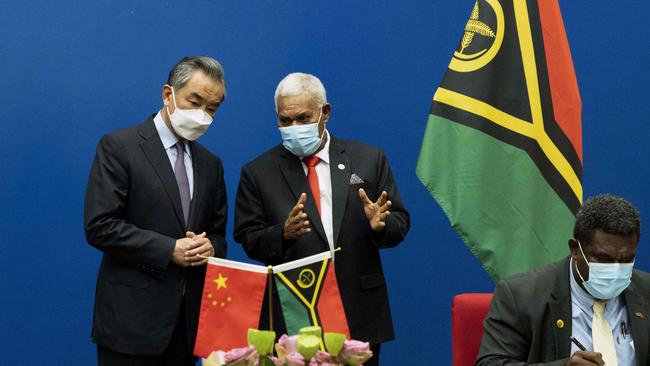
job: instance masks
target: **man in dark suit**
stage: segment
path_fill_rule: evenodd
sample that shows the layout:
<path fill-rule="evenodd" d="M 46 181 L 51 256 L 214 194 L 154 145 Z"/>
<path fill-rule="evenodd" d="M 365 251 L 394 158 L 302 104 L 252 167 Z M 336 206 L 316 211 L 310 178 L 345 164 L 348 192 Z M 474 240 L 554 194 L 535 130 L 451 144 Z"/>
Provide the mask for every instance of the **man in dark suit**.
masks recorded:
<path fill-rule="evenodd" d="M 97 281 L 92 334 L 93 341 L 97 344 L 99 365 L 194 365 L 196 360 L 193 354 L 207 256 L 226 256 L 225 233 L 227 206 L 222 164 L 220 159 L 195 141 L 208 127 L 225 95 L 225 87 L 222 66 L 210 57 L 186 57 L 173 67 L 162 90 L 163 108 L 141 124 L 105 135 L 100 141 L 90 173 L 85 200 L 84 221 L 87 241 L 103 253 Z"/>
<path fill-rule="evenodd" d="M 484 333 L 476 365 L 597 365 L 642 366 L 649 365 L 650 327 L 648 308 L 650 304 L 650 274 L 632 269 L 640 234 L 640 217 L 638 211 L 624 199 L 610 195 L 600 195 L 587 200 L 577 214 L 573 239 L 569 240 L 570 256 L 564 260 L 528 273 L 514 276 L 498 283 L 490 310 L 484 322 Z"/>
<path fill-rule="evenodd" d="M 388 163 L 382 150 L 361 143 L 338 139 L 327 132 L 326 125 L 330 117 L 331 105 L 327 103 L 324 86 L 314 75 L 295 73 L 287 76 L 278 85 L 275 96 L 279 127 L 283 142 L 246 165 L 242 168 L 236 201 L 235 240 L 241 243 L 250 258 L 273 265 L 301 258 L 338 247 L 342 250 L 336 254 L 334 265 L 351 336 L 371 343 L 375 356 L 366 365 L 378 364 L 380 343 L 394 339 L 392 323 L 379 249 L 396 246 L 403 240 L 409 228 L 409 216 L 402 203 Z M 285 331 L 281 323 L 275 331 Z"/>

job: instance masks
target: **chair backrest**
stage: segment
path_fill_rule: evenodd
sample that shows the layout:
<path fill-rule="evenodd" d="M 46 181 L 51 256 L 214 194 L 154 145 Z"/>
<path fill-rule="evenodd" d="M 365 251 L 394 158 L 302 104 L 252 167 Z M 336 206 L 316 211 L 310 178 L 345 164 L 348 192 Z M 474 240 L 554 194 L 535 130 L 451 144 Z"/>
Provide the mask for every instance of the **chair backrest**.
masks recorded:
<path fill-rule="evenodd" d="M 474 365 L 478 353 L 483 332 L 483 321 L 488 312 L 493 294 L 489 293 L 468 293 L 455 296 L 452 301 L 452 366 L 470 366 Z"/>

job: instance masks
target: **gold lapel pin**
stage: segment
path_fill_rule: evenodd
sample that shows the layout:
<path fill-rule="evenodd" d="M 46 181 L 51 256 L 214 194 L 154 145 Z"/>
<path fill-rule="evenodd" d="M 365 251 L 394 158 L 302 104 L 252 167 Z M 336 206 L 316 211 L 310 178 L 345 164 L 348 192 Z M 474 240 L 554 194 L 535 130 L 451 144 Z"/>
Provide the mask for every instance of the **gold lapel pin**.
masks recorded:
<path fill-rule="evenodd" d="M 557 327 L 561 329 L 564 327 L 564 321 L 562 319 L 558 319 L 556 322 Z"/>
<path fill-rule="evenodd" d="M 339 170 L 343 170 L 345 169 L 345 165 L 343 164 L 338 164 L 338 168 Z"/>

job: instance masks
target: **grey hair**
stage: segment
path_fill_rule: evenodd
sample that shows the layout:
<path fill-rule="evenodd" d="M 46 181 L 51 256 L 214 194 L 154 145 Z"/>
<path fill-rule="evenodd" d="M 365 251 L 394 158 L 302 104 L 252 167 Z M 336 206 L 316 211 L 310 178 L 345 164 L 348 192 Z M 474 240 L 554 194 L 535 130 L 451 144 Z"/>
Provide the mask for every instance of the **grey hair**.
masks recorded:
<path fill-rule="evenodd" d="M 311 94 L 315 103 L 320 107 L 327 103 L 326 95 L 326 91 L 321 81 L 316 76 L 309 74 L 296 72 L 289 74 L 281 80 L 276 89 L 275 94 L 275 106 L 277 112 L 277 103 L 279 97 L 292 96 L 296 96 L 306 92 Z"/>
<path fill-rule="evenodd" d="M 585 202 L 576 215 L 576 222 L 574 228 L 574 238 L 578 239 L 583 245 L 587 245 L 591 244 L 595 230 L 599 229 L 609 234 L 625 236 L 636 234 L 638 240 L 640 236 L 640 226 L 641 222 L 639 212 L 633 207 L 631 203 L 620 197 L 608 194 L 593 196 Z"/>
<path fill-rule="evenodd" d="M 216 59 L 205 56 L 186 56 L 174 66 L 170 72 L 168 77 L 167 84 L 171 85 L 175 90 L 179 90 L 185 86 L 191 77 L 194 71 L 200 70 L 213 80 L 220 82 L 224 90 L 224 96 L 226 87 L 224 77 L 224 72 L 221 64 Z"/>

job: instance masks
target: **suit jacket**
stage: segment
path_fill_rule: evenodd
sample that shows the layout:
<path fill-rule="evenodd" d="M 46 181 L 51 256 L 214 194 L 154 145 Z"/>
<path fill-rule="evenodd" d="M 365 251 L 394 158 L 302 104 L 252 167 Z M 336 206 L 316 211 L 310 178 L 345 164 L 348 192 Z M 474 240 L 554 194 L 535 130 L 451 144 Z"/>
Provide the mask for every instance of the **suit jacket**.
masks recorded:
<path fill-rule="evenodd" d="M 85 236 L 88 242 L 103 253 L 97 281 L 92 333 L 93 340 L 97 343 L 118 352 L 143 355 L 161 354 L 167 346 L 178 317 L 181 301 L 185 299 L 188 337 L 193 345 L 196 334 L 205 267 L 182 268 L 170 262 L 176 240 L 185 237 L 185 231 L 206 232 L 218 256 L 225 257 L 226 251 L 225 233 L 227 206 L 222 164 L 219 158 L 196 142 L 190 142 L 194 174 L 194 188 L 188 224 L 184 222 L 179 191 L 173 170 L 152 119 L 148 118 L 144 123 L 103 136 L 98 145 L 96 155 L 89 175 L 84 211 Z"/>
<path fill-rule="evenodd" d="M 386 158 L 382 150 L 363 144 L 331 137 L 330 148 L 330 165 L 332 189 L 333 233 L 335 245 L 343 249 L 335 257 L 335 271 L 350 331 L 353 338 L 377 344 L 394 338 L 391 316 L 379 249 L 396 246 L 403 240 L 409 228 L 409 216 L 403 205 Z M 286 262 L 329 250 L 325 233 L 300 160 L 280 144 L 243 167 L 237 192 L 234 237 L 241 244 L 250 258 L 272 265 Z M 392 203 L 391 213 L 387 220 L 385 229 L 380 233 L 373 232 L 363 210 L 363 204 L 358 195 L 358 188 L 363 188 L 374 202 L 384 189 Z M 307 214 L 312 228 L 311 232 L 293 241 L 285 241 L 282 237 L 284 222 L 303 191 L 309 195 L 304 210 Z M 350 178 L 353 173 L 362 179 L 363 183 L 351 184 Z"/>
<path fill-rule="evenodd" d="M 476 365 L 526 365 L 530 364 L 565 365 L 570 356 L 572 323 L 572 313 L 570 287 L 569 257 L 563 260 L 525 274 L 518 275 L 498 282 L 489 312 L 484 322 L 484 333 Z M 650 274 L 634 269 L 630 285 L 622 294 L 626 305 L 634 342 L 637 365 L 642 366 L 650 365 L 648 354 L 650 341 L 650 323 L 647 318 L 650 301 Z"/>

